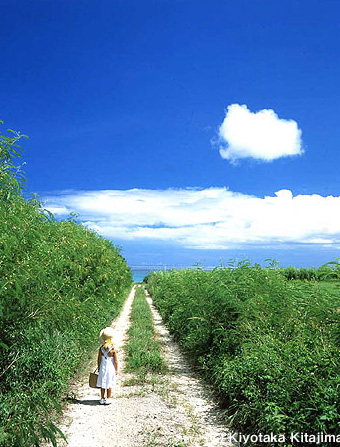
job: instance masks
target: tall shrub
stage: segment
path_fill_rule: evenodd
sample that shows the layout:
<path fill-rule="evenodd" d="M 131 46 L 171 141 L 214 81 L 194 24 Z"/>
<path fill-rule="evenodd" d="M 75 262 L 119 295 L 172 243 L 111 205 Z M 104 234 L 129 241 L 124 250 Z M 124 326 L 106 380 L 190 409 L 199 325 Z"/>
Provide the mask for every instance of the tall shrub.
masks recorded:
<path fill-rule="evenodd" d="M 168 272 L 154 272 L 149 275 L 147 286 L 167 325 L 183 347 L 212 382 L 223 404 L 232 429 L 245 434 L 264 433 L 319 432 L 340 434 L 339 413 L 340 392 L 339 375 L 340 361 L 339 340 L 340 307 L 339 294 L 329 294 L 315 282 L 288 281 L 277 268 L 263 268 L 245 262 L 230 268 L 218 268 L 210 272 L 199 269 L 175 270 Z"/>
<path fill-rule="evenodd" d="M 90 346 L 97 338 L 99 329 L 109 323 L 118 313 L 132 281 L 131 272 L 118 248 L 89 229 L 71 220 L 57 222 L 41 205 L 36 199 L 27 200 L 23 197 L 24 177 L 14 162 L 20 151 L 17 145 L 20 134 L 12 133 L 13 137 L 0 137 L 0 180 L 1 184 L 0 205 L 0 414 L 0 447 L 20 447 L 39 446 L 41 439 L 49 439 L 56 445 L 57 427 L 55 423 L 55 414 L 70 377 L 79 366 Z"/>

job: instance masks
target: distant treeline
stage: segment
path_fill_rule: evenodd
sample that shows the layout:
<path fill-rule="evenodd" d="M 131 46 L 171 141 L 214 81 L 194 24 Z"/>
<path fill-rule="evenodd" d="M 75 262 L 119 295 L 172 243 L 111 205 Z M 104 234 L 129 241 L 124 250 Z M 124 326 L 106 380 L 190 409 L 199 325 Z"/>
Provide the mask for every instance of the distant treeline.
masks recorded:
<path fill-rule="evenodd" d="M 200 268 L 153 272 L 148 277 L 147 288 L 167 325 L 182 347 L 212 383 L 222 403 L 231 430 L 245 435 L 262 433 L 286 434 L 288 440 L 290 433 L 312 433 L 340 434 L 340 389 L 339 382 L 340 360 L 340 309 L 339 282 L 297 281 L 287 280 L 286 275 L 288 269 L 266 268 L 243 262 L 228 268 L 219 267 L 211 271 L 205 271 Z"/>
<path fill-rule="evenodd" d="M 318 268 L 306 268 L 302 267 L 298 268 L 291 266 L 292 267 L 281 268 L 280 271 L 287 279 L 292 280 L 296 279 L 299 280 L 305 280 L 309 281 L 314 280 L 318 281 L 327 280 L 335 280 L 340 279 L 340 263 L 337 261 L 332 261 Z"/>
<path fill-rule="evenodd" d="M 58 430 L 54 422 L 61 398 L 67 388 L 69 379 L 83 361 L 85 355 L 97 340 L 99 330 L 117 315 L 132 283 L 131 272 L 118 248 L 92 231 L 77 223 L 71 218 L 66 221 L 55 221 L 53 215 L 45 210 L 37 199 L 26 200 L 23 196 L 25 177 L 20 168 L 15 163 L 20 151 L 18 145 L 21 135 L 13 132 L 7 136 L 0 136 L 0 447 L 21 447 L 38 446 L 41 439 L 49 439 L 55 446 Z"/>
<path fill-rule="evenodd" d="M 272 262 L 271 266 L 277 268 L 275 269 L 279 272 L 289 280 L 323 281 L 336 280 L 340 280 L 340 258 L 336 258 L 336 260 L 327 263 L 318 268 L 310 267 L 311 268 L 288 266 L 290 267 L 280 268 L 278 263 L 274 260 L 270 262 Z M 174 267 L 176 270 L 181 269 L 196 268 L 194 267 Z M 196 267 L 203 268 L 203 270 L 213 270 L 213 268 L 208 268 L 200 267 L 200 264 L 197 264 Z M 144 277 L 143 282 L 147 284 L 148 280 L 149 274 Z M 171 270 L 171 267 L 164 270 Z M 159 270 L 158 268 L 153 271 Z M 151 266 L 149 270 L 152 270 Z M 220 266 L 221 268 L 224 264 Z M 233 261 L 230 263 L 233 264 Z"/>

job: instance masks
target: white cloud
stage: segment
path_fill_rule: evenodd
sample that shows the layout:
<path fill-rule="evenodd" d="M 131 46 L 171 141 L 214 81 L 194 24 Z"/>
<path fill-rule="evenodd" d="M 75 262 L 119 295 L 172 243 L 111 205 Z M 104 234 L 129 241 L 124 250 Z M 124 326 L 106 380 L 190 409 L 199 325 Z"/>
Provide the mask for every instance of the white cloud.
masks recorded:
<path fill-rule="evenodd" d="M 228 107 L 225 118 L 219 129 L 220 147 L 220 155 L 224 158 L 234 162 L 239 159 L 244 158 L 252 158 L 268 162 L 281 157 L 303 154 L 301 135 L 301 131 L 298 127 L 297 123 L 293 120 L 280 119 L 274 111 L 270 109 L 264 109 L 254 113 L 249 110 L 246 105 L 233 104 Z"/>
<path fill-rule="evenodd" d="M 294 195 L 288 190 L 278 191 L 275 195 L 262 198 L 233 192 L 225 188 L 209 188 L 207 189 L 152 190 L 134 189 L 124 191 L 120 190 L 67 192 L 48 197 L 45 206 L 59 216 L 65 216 L 71 212 L 78 213 L 84 223 L 104 236 L 113 240 L 158 240 L 175 242 L 184 247 L 200 249 L 240 248 L 250 245 L 271 247 L 294 244 L 307 244 L 334 245 L 340 243 L 340 197 L 313 195 Z"/>

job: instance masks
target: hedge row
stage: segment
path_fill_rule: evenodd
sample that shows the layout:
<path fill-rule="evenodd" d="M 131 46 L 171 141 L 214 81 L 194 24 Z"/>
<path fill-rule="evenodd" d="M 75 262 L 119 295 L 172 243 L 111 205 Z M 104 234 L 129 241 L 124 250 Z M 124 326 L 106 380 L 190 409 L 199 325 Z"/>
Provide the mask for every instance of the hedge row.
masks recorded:
<path fill-rule="evenodd" d="M 42 438 L 49 439 L 56 445 L 57 428 L 54 423 L 56 410 L 67 387 L 69 378 L 79 366 L 89 348 L 97 339 L 99 331 L 118 314 L 128 289 L 132 283 L 131 272 L 118 248 L 91 231 L 71 220 L 56 222 L 51 214 L 43 210 L 38 200 L 25 200 L 22 194 L 23 181 L 13 163 L 18 151 L 15 146 L 19 137 L 16 133 L 13 137 L 0 137 L 0 335 L 0 447 L 21 447 L 38 446 Z"/>
<path fill-rule="evenodd" d="M 333 293 L 327 293 L 320 288 L 318 283 L 289 282 L 278 270 L 242 263 L 234 268 L 218 268 L 210 272 L 195 269 L 154 272 L 149 276 L 147 287 L 166 323 L 181 345 L 196 362 L 208 379 L 212 381 L 224 407 L 228 421 L 232 429 L 243 434 L 284 433 L 288 436 L 292 432 L 317 433 L 340 433 L 340 381 L 339 377 L 340 363 L 340 302 L 338 289 Z"/>

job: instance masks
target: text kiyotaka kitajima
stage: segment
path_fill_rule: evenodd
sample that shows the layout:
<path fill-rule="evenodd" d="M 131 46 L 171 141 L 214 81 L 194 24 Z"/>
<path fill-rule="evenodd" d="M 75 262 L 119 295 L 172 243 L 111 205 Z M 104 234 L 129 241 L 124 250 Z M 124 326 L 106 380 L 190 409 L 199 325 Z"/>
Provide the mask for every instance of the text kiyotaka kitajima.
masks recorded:
<path fill-rule="evenodd" d="M 237 442 L 241 444 L 256 443 L 283 443 L 287 442 L 294 443 L 304 443 L 319 444 L 327 442 L 330 443 L 340 443 L 340 433 L 339 435 L 320 433 L 312 434 L 300 432 L 292 433 L 287 435 L 283 434 L 277 434 L 273 433 L 265 434 L 260 433 L 258 434 L 251 434 L 233 433 L 229 435 L 229 442 Z"/>

